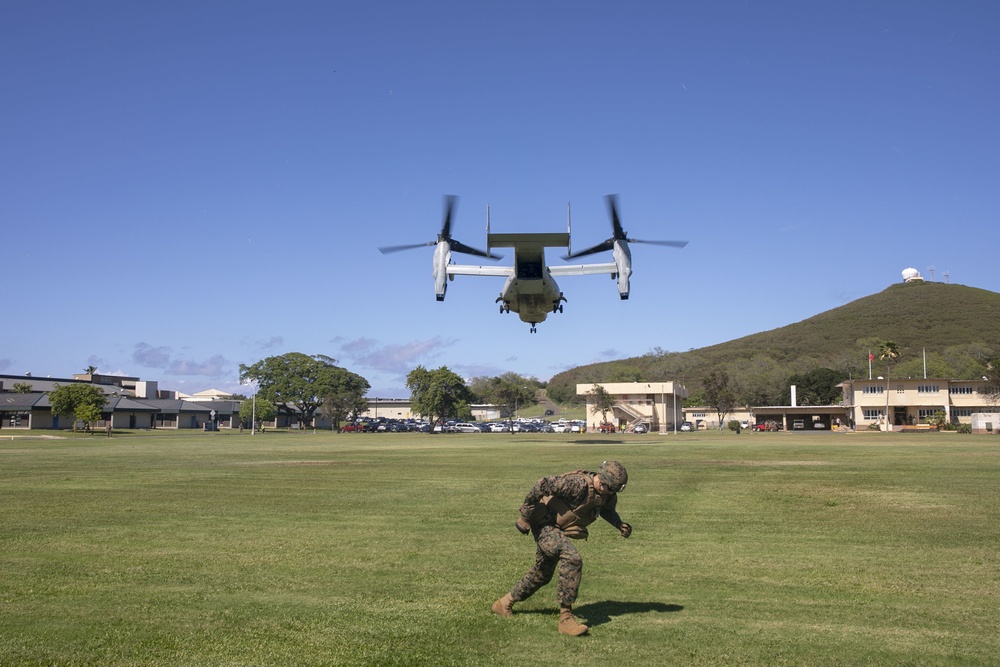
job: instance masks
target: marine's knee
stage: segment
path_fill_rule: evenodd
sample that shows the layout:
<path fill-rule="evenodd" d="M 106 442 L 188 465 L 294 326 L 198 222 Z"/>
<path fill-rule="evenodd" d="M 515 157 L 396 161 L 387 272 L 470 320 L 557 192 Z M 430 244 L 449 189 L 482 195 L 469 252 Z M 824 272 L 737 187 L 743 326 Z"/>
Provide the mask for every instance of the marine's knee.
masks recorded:
<path fill-rule="evenodd" d="M 583 563 L 582 556 L 576 551 L 571 552 L 564 552 L 561 556 L 561 563 L 563 567 L 567 567 L 575 569 L 582 569 Z"/>

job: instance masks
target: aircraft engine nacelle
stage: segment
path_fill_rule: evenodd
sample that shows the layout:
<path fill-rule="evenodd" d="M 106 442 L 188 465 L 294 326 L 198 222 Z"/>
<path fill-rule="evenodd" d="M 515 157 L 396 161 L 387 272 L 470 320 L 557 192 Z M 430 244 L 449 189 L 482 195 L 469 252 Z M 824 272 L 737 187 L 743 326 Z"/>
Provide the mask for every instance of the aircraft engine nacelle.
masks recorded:
<path fill-rule="evenodd" d="M 432 273 L 435 284 L 435 295 L 437 301 L 443 301 L 446 293 L 448 278 L 447 267 L 451 260 L 451 251 L 450 244 L 446 241 L 441 240 L 436 246 L 433 258 L 433 268 Z"/>
<path fill-rule="evenodd" d="M 613 253 L 614 261 L 616 265 L 618 288 L 620 299 L 624 300 L 628 299 L 630 290 L 630 277 L 632 273 L 631 262 L 631 256 L 628 244 L 625 240 L 621 239 L 614 242 Z"/>

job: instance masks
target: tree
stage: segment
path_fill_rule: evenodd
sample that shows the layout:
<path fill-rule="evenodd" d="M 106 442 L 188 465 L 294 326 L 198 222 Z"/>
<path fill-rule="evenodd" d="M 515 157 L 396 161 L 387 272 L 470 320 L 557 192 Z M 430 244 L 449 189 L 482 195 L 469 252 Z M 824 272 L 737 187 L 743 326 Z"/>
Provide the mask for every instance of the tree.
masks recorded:
<path fill-rule="evenodd" d="M 1000 356 L 985 363 L 988 375 L 982 377 L 985 377 L 984 385 L 981 391 L 985 395 L 986 401 L 993 405 L 1000 405 Z"/>
<path fill-rule="evenodd" d="M 729 383 L 729 378 L 726 372 L 722 370 L 714 370 L 704 377 L 702 382 L 704 396 L 707 404 L 715 409 L 717 413 L 720 432 L 724 427 L 725 417 L 736 407 L 737 403 L 735 394 Z"/>
<path fill-rule="evenodd" d="M 831 405 L 839 403 L 844 393 L 836 386 L 846 378 L 844 372 L 826 368 L 816 368 L 805 373 L 793 375 L 788 380 L 789 389 L 784 393 L 785 405 L 790 404 L 790 385 L 796 385 L 796 401 L 798 405 Z"/>
<path fill-rule="evenodd" d="M 310 427 L 316 411 L 328 398 L 337 394 L 347 384 L 352 383 L 366 392 L 369 386 L 366 380 L 336 365 L 336 360 L 324 355 L 308 356 L 297 351 L 278 356 L 270 357 L 249 366 L 240 364 L 240 382 L 253 381 L 258 384 L 258 401 L 263 398 L 272 402 L 278 407 L 290 412 L 299 412 L 304 426 Z M 354 376 L 348 380 L 347 375 Z"/>
<path fill-rule="evenodd" d="M 593 403 L 592 412 L 602 414 L 602 423 L 608 423 L 608 419 L 607 415 L 613 408 L 616 402 L 614 395 L 610 394 L 601 384 L 595 384 L 591 390 L 587 392 L 588 399 L 588 403 Z"/>
<path fill-rule="evenodd" d="M 334 378 L 334 384 L 326 389 L 323 395 L 324 400 L 322 411 L 330 417 L 334 430 L 339 430 L 341 421 L 355 419 L 368 408 L 368 401 L 366 395 L 370 388 L 369 383 L 362 376 L 345 371 Z"/>
<path fill-rule="evenodd" d="M 74 413 L 75 419 L 84 423 L 85 431 L 91 431 L 91 425 L 102 417 L 102 408 L 94 404 L 88 403 L 81 403 L 75 408 Z"/>
<path fill-rule="evenodd" d="M 85 430 L 89 431 L 92 423 L 100 419 L 101 413 L 108 401 L 107 397 L 101 389 L 93 385 L 82 383 L 76 383 L 63 386 L 55 385 L 53 389 L 49 394 L 49 400 L 53 414 L 64 416 L 72 416 L 77 420 L 84 422 Z"/>
<path fill-rule="evenodd" d="M 407 386 L 411 392 L 411 403 L 413 411 L 432 421 L 471 415 L 469 403 L 474 396 L 462 378 L 444 366 L 432 371 L 422 366 L 418 366 L 407 375 Z"/>
<path fill-rule="evenodd" d="M 274 403 L 263 397 L 258 396 L 249 400 L 245 400 L 241 403 L 239 411 L 241 422 L 244 426 L 250 427 L 254 427 L 254 420 L 258 424 L 274 420 L 277 414 L 277 408 Z"/>
<path fill-rule="evenodd" d="M 470 383 L 470 391 L 483 402 L 493 405 L 499 409 L 501 416 L 508 418 L 514 417 L 519 409 L 529 405 L 537 405 L 537 397 L 538 381 L 533 378 L 527 378 L 513 372 L 509 372 L 497 377 L 486 377 L 474 378 Z"/>
<path fill-rule="evenodd" d="M 898 345 L 893 341 L 886 340 L 879 343 L 878 347 L 879 355 L 879 359 L 886 361 L 886 398 L 885 421 L 887 428 L 890 424 L 889 409 L 889 397 L 890 391 L 889 386 L 891 366 L 892 362 L 899 357 Z"/>
<path fill-rule="evenodd" d="M 19 382 L 15 382 L 12 387 L 14 393 L 31 393 L 34 386 L 29 383 Z"/>

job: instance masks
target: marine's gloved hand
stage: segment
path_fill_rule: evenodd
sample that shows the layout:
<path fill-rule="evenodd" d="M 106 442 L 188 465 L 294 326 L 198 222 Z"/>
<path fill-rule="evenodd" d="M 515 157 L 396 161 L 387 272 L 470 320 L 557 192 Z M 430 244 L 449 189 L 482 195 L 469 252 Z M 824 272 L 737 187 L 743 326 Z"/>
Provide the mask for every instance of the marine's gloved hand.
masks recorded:
<path fill-rule="evenodd" d="M 631 535 L 632 531 L 632 527 L 628 523 L 622 522 L 620 528 L 620 533 L 623 538 L 627 538 Z"/>
<path fill-rule="evenodd" d="M 519 516 L 516 522 L 515 521 L 515 526 L 521 534 L 526 535 L 530 532 L 531 527 L 529 522 L 523 516 Z"/>

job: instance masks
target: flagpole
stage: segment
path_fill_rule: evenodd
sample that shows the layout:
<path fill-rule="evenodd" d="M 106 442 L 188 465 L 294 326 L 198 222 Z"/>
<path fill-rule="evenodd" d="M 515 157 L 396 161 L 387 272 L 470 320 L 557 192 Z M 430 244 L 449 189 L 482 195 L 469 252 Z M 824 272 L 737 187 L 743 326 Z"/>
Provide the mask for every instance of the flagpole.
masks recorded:
<path fill-rule="evenodd" d="M 872 380 L 872 364 L 873 356 L 870 350 L 869 351 L 868 357 L 869 365 L 869 380 Z"/>

